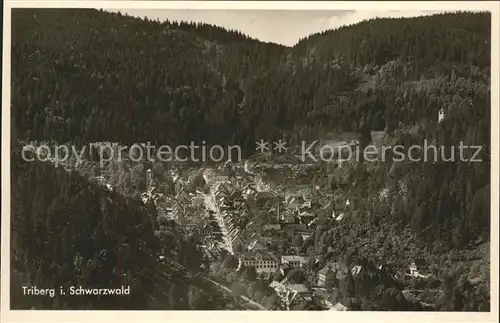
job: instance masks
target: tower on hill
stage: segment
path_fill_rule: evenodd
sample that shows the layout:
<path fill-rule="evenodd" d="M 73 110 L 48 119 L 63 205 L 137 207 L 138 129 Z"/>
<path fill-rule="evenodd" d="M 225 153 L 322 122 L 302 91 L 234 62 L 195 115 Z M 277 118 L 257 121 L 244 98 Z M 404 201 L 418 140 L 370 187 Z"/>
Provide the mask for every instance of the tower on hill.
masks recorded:
<path fill-rule="evenodd" d="M 442 121 L 445 117 L 445 112 L 443 108 L 441 108 L 438 113 L 438 123 L 441 123 Z"/>

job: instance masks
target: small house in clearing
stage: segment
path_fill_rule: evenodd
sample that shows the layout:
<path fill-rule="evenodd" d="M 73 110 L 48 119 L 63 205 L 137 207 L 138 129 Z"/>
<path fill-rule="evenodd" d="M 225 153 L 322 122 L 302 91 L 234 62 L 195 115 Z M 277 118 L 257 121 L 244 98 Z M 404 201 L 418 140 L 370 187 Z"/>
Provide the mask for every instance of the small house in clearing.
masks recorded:
<path fill-rule="evenodd" d="M 428 267 L 428 266 L 427 262 L 423 259 L 414 259 L 409 267 L 409 268 L 407 272 L 407 276 L 425 278 L 429 276 Z"/>

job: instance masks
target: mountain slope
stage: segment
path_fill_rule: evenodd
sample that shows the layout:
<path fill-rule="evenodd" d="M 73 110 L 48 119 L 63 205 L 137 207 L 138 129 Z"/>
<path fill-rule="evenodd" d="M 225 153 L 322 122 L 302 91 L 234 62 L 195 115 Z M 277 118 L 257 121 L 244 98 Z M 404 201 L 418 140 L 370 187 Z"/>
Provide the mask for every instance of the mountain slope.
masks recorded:
<path fill-rule="evenodd" d="M 374 129 L 393 128 L 400 122 L 411 124 L 422 119 L 435 119 L 440 102 L 429 102 L 431 93 L 421 93 L 422 77 L 426 80 L 452 77 L 466 83 L 463 91 L 485 82 L 484 77 L 489 74 L 489 14 L 459 13 L 407 19 L 387 19 L 370 21 L 309 37 L 293 48 L 263 43 L 209 26 L 153 22 L 87 9 L 84 14 L 64 10 L 13 11 L 13 110 L 21 136 L 66 141 L 90 141 L 94 139 L 127 142 L 151 141 L 170 144 L 203 140 L 220 144 L 239 143 L 252 152 L 255 139 L 265 138 L 272 139 L 289 132 L 292 141 L 298 142 L 300 138 L 315 137 L 334 128 L 355 130 L 366 125 Z M 385 93 L 374 94 L 379 83 L 387 83 L 385 88 L 407 92 L 389 96 Z"/>

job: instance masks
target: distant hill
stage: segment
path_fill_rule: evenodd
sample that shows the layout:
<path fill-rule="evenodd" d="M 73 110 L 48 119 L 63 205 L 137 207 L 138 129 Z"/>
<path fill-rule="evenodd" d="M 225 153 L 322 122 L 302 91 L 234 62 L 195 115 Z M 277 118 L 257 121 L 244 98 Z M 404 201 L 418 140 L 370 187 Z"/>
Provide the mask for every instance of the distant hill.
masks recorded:
<path fill-rule="evenodd" d="M 15 125 L 20 137 L 27 137 L 86 142 L 94 139 L 124 142 L 155 142 L 172 144 L 205 140 L 216 144 L 239 143 L 253 153 L 255 141 L 264 138 L 270 139 L 286 136 L 296 143 L 301 138 L 314 138 L 330 131 L 357 131 L 362 126 L 372 130 L 395 129 L 401 123 L 411 125 L 416 122 L 435 121 L 439 107 L 460 104 L 455 93 L 463 100 L 467 100 L 468 87 L 487 87 L 489 74 L 489 13 L 458 13 L 406 19 L 377 19 L 307 37 L 292 48 L 258 42 L 239 33 L 208 25 L 146 21 L 136 18 L 94 10 L 43 9 L 45 10 L 13 10 L 12 65 L 13 87 L 12 100 Z M 449 83 L 452 77 L 454 87 L 450 96 L 441 97 L 435 91 Z M 476 95 L 471 98 L 476 106 L 484 106 L 482 97 Z M 422 84 L 423 80 L 433 80 L 436 85 L 428 89 Z"/>

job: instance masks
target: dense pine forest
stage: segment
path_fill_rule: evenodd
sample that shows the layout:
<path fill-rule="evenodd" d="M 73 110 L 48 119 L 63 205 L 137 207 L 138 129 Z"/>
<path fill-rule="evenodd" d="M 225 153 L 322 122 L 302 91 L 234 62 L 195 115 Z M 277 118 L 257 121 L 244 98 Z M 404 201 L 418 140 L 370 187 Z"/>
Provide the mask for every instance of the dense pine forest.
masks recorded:
<path fill-rule="evenodd" d="M 375 206 L 367 201 L 362 202 L 364 215 L 348 227 L 333 228 L 328 223 L 318 226 L 312 247 L 321 252 L 332 241 L 344 241 L 335 247 L 340 252 L 350 243 L 366 236 L 374 236 L 380 249 L 352 248 L 352 253 L 369 259 L 376 251 L 398 259 L 399 251 L 386 248 L 383 235 L 417 236 L 417 247 L 423 255 L 436 258 L 465 253 L 490 241 L 490 14 L 461 12 L 406 19 L 376 19 L 309 36 L 291 48 L 252 39 L 240 33 L 209 25 L 143 20 L 120 14 L 93 10 L 40 9 L 36 10 L 12 10 L 12 256 L 13 284 L 76 284 L 83 281 L 118 284 L 119 271 L 134 284 L 157 300 L 163 289 L 170 291 L 167 298 L 185 300 L 184 305 L 174 304 L 170 308 L 190 308 L 186 290 L 170 287 L 168 279 L 159 288 L 151 278 L 158 275 L 154 257 L 163 246 L 153 233 L 159 225 L 150 219 L 152 210 L 85 182 L 82 177 L 43 165 L 23 163 L 19 157 L 19 142 L 32 140 L 82 144 L 97 141 L 128 143 L 147 142 L 172 145 L 199 142 L 242 145 L 247 156 L 253 155 L 256 140 L 284 138 L 292 145 L 304 140 L 315 140 L 331 133 L 358 132 L 371 139 L 369 131 L 385 131 L 387 144 L 420 145 L 424 139 L 443 146 L 482 145 L 481 163 L 448 162 L 416 163 L 402 166 L 388 161 L 365 167 L 362 163 L 351 172 L 359 179 L 349 192 L 358 202 L 384 188 L 389 188 L 385 206 Z M 446 284 L 448 292 L 441 305 L 442 310 L 486 310 L 489 306 L 489 276 L 473 287 L 459 277 L 470 275 L 462 269 L 454 270 Z M 131 297 L 116 304 L 88 303 L 89 308 L 147 308 L 146 299 Z M 336 190 L 340 185 L 331 179 L 337 171 L 325 167 L 326 190 Z M 217 308 L 217 300 L 200 297 L 199 307 Z M 57 306 L 30 302 L 24 298 L 22 306 Z M 438 123 L 439 109 L 445 110 L 446 118 Z M 122 244 L 127 251 L 126 259 L 119 255 Z M 179 244 L 191 249 L 187 240 Z M 460 287 L 451 286 L 457 279 Z"/>
<path fill-rule="evenodd" d="M 408 19 L 374 20 L 304 39 L 291 49 L 247 39 L 238 33 L 223 32 L 210 26 L 148 21 L 90 10 L 39 10 L 13 12 L 13 67 L 13 74 L 13 110 L 20 137 L 53 139 L 58 142 L 104 140 L 124 142 L 151 142 L 172 143 L 207 140 L 221 144 L 225 142 L 254 145 L 254 139 L 279 137 L 285 132 L 296 138 L 312 137 L 338 128 L 348 131 L 364 126 L 374 130 L 393 129 L 401 123 L 412 126 L 417 122 L 434 121 L 440 107 L 460 106 L 450 111 L 460 120 L 469 117 L 468 104 L 472 103 L 476 112 L 472 117 L 487 122 L 488 109 L 477 108 L 489 103 L 487 94 L 489 71 L 490 34 L 488 14 L 450 14 Z M 482 134 L 464 127 L 457 129 L 459 136 L 471 131 L 476 136 Z"/>

